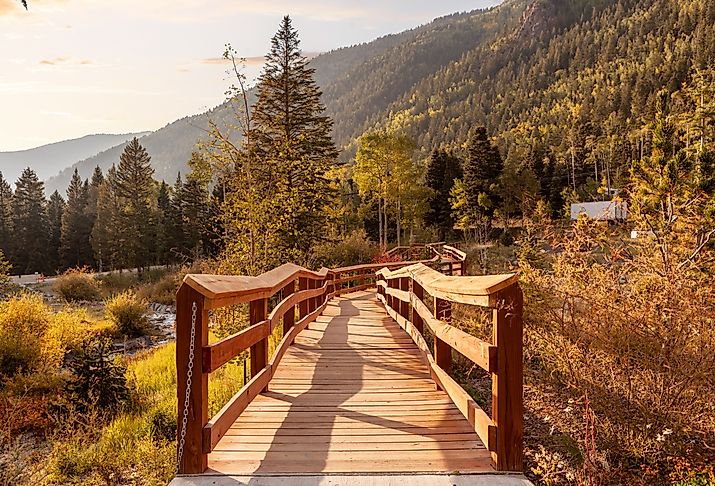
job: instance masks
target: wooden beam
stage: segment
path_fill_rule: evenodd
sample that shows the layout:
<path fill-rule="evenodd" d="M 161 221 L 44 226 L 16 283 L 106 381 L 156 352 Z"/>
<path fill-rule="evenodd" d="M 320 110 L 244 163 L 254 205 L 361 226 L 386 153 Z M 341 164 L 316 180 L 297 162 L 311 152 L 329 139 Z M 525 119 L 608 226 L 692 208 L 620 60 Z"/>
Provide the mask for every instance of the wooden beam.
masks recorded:
<path fill-rule="evenodd" d="M 308 315 L 308 304 L 307 300 L 304 300 L 299 303 L 299 318 L 303 319 L 302 318 Z M 302 277 L 298 279 L 299 290 L 303 291 L 308 289 L 308 279 Z"/>
<path fill-rule="evenodd" d="M 413 324 L 420 334 L 424 334 L 424 322 L 418 311 L 415 307 L 415 303 L 411 303 L 410 307 L 412 312 L 412 316 L 411 320 Z M 421 303 L 423 303 L 424 295 L 424 291 L 422 286 L 418 283 L 413 280 L 410 280 L 412 284 L 412 292 L 415 298 Z"/>
<path fill-rule="evenodd" d="M 250 354 L 251 378 L 255 377 L 266 367 L 268 360 L 268 338 L 267 336 L 251 346 Z M 255 324 L 261 322 L 266 318 L 267 310 L 267 299 L 263 298 L 250 301 L 249 306 L 249 315 L 250 323 Z M 263 391 L 267 391 L 267 387 Z"/>
<path fill-rule="evenodd" d="M 288 309 L 286 309 L 283 315 L 283 334 L 287 335 L 290 330 L 293 326 L 295 322 L 295 305 L 291 305 Z M 294 294 L 295 290 L 295 280 L 291 280 L 283 289 L 282 295 L 284 299 Z"/>
<path fill-rule="evenodd" d="M 177 443 L 180 442 L 186 395 L 190 360 L 192 327 L 194 336 L 194 353 L 192 370 L 192 381 L 189 396 L 183 454 L 179 467 L 180 474 L 202 474 L 208 467 L 207 456 L 203 449 L 203 427 L 208 421 L 208 374 L 203 368 L 201 351 L 208 342 L 208 310 L 204 308 L 204 297 L 185 283 L 177 292 L 176 351 L 178 412 Z"/>
<path fill-rule="evenodd" d="M 435 360 L 438 366 L 443 369 L 446 373 L 450 373 L 452 362 L 451 347 L 444 341 L 435 335 L 434 342 L 434 348 Z M 436 319 L 447 321 L 451 319 L 451 303 L 443 299 L 435 298 L 434 301 L 434 310 Z"/>
<path fill-rule="evenodd" d="M 493 340 L 497 350 L 497 372 L 492 375 L 492 416 L 497 428 L 497 450 L 495 456 L 495 468 L 500 471 L 521 471 L 523 466 L 523 298 L 521 290 L 517 284 L 499 293 L 500 306 L 493 311 Z"/>
<path fill-rule="evenodd" d="M 262 340 L 267 338 L 270 333 L 270 320 L 264 320 L 239 332 L 202 348 L 204 372 L 210 373 L 216 370 L 221 366 L 237 356 L 240 353 Z"/>

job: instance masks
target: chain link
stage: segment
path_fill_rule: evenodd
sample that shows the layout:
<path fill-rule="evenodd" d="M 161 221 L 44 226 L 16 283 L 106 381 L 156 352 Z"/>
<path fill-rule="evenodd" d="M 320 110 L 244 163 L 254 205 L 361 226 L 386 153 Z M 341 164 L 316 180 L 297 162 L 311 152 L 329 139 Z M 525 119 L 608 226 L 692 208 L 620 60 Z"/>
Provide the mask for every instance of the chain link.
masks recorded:
<path fill-rule="evenodd" d="M 186 389 L 182 420 L 182 424 L 177 455 L 177 474 L 179 471 L 184 452 L 186 431 L 188 420 L 188 412 L 190 399 L 194 360 L 196 326 L 197 312 L 197 306 L 196 302 L 193 302 L 192 309 L 191 330 L 189 352 Z"/>

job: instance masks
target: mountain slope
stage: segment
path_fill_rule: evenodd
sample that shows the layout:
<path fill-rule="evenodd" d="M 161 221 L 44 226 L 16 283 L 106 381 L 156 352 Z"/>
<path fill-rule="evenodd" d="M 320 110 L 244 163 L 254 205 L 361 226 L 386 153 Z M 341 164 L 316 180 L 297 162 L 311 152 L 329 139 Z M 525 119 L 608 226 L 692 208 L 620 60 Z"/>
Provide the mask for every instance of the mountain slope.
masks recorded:
<path fill-rule="evenodd" d="M 56 173 L 58 167 L 66 167 L 82 159 L 89 157 L 118 144 L 135 136 L 142 136 L 149 132 L 130 134 L 102 134 L 88 135 L 80 138 L 44 145 L 36 148 L 19 151 L 0 152 L 0 169 L 5 179 L 12 183 L 17 179 L 24 168 L 29 167 L 36 171 L 40 179 L 46 178 Z"/>
<path fill-rule="evenodd" d="M 558 193 L 567 179 L 567 151 L 575 152 L 572 175 L 585 179 L 598 139 L 620 135 L 619 143 L 608 150 L 622 162 L 631 159 L 636 141 L 624 137 L 652 117 L 656 94 L 661 87 L 673 92 L 685 82 L 694 68 L 709 66 L 715 58 L 715 1 L 700 0 L 507 0 L 498 7 L 447 16 L 403 33 L 386 36 L 372 42 L 332 51 L 311 59 L 328 113 L 335 121 L 334 138 L 346 162 L 354 152 L 354 139 L 371 127 L 389 124 L 413 137 L 425 154 L 440 144 L 460 148 L 476 124 L 484 124 L 496 136 L 509 159 L 529 159 L 528 164 L 541 164 L 544 156 L 551 175 L 536 174 L 558 180 Z M 173 180 L 180 169 L 183 173 L 196 140 L 204 134 L 206 114 L 182 119 L 141 139 L 150 152 L 159 179 Z M 95 164 L 105 169 L 118 160 L 121 146 L 79 163 L 80 172 L 87 177 Z M 210 116 L 224 123 L 231 117 L 231 108 L 224 104 L 211 111 Z M 70 169 L 48 183 L 63 188 L 67 183 Z"/>

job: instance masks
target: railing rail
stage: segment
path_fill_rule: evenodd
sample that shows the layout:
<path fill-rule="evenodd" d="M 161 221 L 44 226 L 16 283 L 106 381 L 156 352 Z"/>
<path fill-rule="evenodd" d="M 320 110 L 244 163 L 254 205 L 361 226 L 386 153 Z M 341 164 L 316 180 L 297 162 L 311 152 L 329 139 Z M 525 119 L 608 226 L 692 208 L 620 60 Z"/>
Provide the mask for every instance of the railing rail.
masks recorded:
<path fill-rule="evenodd" d="M 523 352 L 522 295 L 515 274 L 473 277 L 444 275 L 422 264 L 415 264 L 396 270 L 383 269 L 378 272 L 378 298 L 384 303 L 389 313 L 411 337 L 427 359 L 433 379 L 450 397 L 471 424 L 491 454 L 495 469 L 502 471 L 518 471 L 522 470 L 523 444 Z M 492 413 L 490 418 L 449 374 L 452 363 L 452 349 L 492 374 Z M 481 306 L 492 309 L 493 336 L 491 342 L 481 340 L 450 325 L 452 303 Z M 434 354 L 430 351 L 424 338 L 424 330 L 429 330 L 434 338 Z M 433 311 L 423 302 L 427 295 L 433 298 Z"/>

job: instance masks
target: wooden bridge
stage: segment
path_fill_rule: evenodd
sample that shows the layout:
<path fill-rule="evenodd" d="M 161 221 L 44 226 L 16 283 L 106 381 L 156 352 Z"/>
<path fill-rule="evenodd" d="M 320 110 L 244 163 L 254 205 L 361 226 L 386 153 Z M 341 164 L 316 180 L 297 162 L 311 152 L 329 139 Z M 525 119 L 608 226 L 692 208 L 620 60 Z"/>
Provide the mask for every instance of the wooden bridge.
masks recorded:
<path fill-rule="evenodd" d="M 416 249 L 433 253 L 433 258 L 312 271 L 289 263 L 257 277 L 188 275 L 177 295 L 178 438 L 179 484 L 222 484 L 219 478 L 343 474 L 479 474 L 522 471 L 522 297 L 515 274 L 473 277 L 464 276 L 465 254 L 452 247 L 441 245 Z M 249 349 L 251 379 L 213 418 L 208 417 L 208 380 L 211 373 Z M 454 350 L 492 374 L 492 416 L 485 413 L 449 374 Z M 450 325 L 452 302 L 493 309 L 493 342 L 484 342 Z M 209 343 L 209 323 L 231 314 L 239 305 L 248 306 L 249 327 L 218 342 Z M 402 249 L 403 255 L 415 257 L 415 248 Z M 434 353 L 426 344 L 433 341 Z"/>

